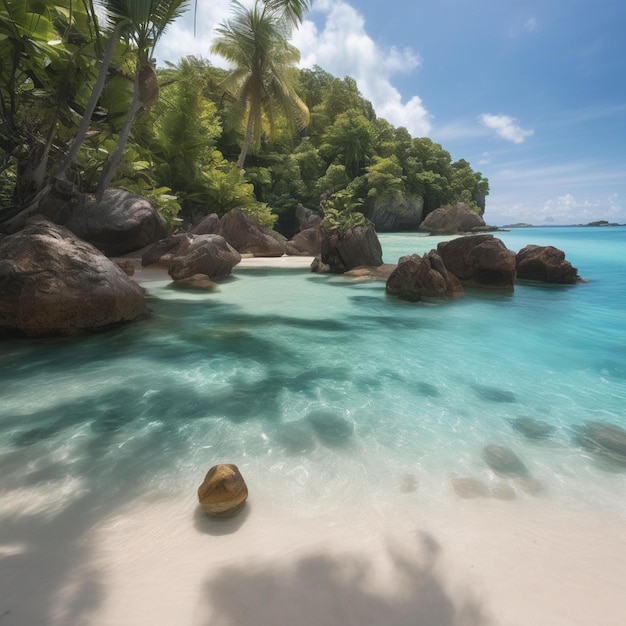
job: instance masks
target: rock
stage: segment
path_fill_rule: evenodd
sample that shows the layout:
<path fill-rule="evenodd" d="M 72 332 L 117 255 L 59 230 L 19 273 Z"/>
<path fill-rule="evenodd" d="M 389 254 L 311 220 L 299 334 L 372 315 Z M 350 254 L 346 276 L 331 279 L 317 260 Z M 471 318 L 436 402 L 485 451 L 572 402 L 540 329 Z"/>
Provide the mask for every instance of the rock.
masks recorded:
<path fill-rule="evenodd" d="M 66 198 L 61 198 L 57 195 L 52 195 L 42 204 L 41 213 L 54 222 L 67 228 L 80 238 L 90 243 L 109 256 L 120 256 L 143 248 L 165 237 L 167 233 L 167 223 L 145 198 L 124 189 L 111 188 L 105 191 L 102 201 L 98 204 L 92 194 L 74 194 Z"/>
<path fill-rule="evenodd" d="M 310 267 L 312 272 L 317 273 L 323 274 L 330 273 L 332 268 L 327 264 L 322 262 L 320 258 L 317 255 L 313 260 Z"/>
<path fill-rule="evenodd" d="M 287 242 L 285 251 L 287 255 L 296 256 L 315 256 L 320 254 L 321 250 L 321 233 L 319 227 L 308 228 L 297 233 L 292 239 Z"/>
<path fill-rule="evenodd" d="M 448 296 L 457 296 L 462 294 L 463 290 L 459 280 L 446 270 L 437 252 L 432 251 L 422 257 L 416 254 L 400 258 L 398 265 L 389 277 L 386 283 L 386 291 L 389 295 L 396 296 L 401 299 L 415 302 L 425 298 L 440 298 Z"/>
<path fill-rule="evenodd" d="M 574 284 L 580 280 L 577 269 L 572 266 L 570 262 L 566 261 L 564 252 L 552 246 L 546 246 L 528 245 L 519 251 L 516 256 L 517 279 L 531 280 L 561 284 Z"/>
<path fill-rule="evenodd" d="M 300 231 L 318 227 L 322 221 L 322 217 L 319 213 L 300 204 L 299 204 L 295 211 L 295 216 L 298 227 Z"/>
<path fill-rule="evenodd" d="M 241 254 L 250 254 L 263 257 L 278 257 L 286 253 L 286 239 L 278 233 L 260 225 L 241 209 L 233 209 L 224 215 L 220 220 L 219 233 L 234 248 Z"/>
<path fill-rule="evenodd" d="M 311 426 L 320 441 L 328 447 L 341 447 L 346 445 L 351 441 L 354 430 L 354 426 L 352 422 L 329 410 L 322 409 L 313 411 L 307 414 L 306 419 Z"/>
<path fill-rule="evenodd" d="M 141 261 L 142 266 L 147 266 L 159 263 L 159 264 L 169 266 L 172 257 L 175 256 L 175 252 L 181 244 L 185 241 L 187 237 L 185 233 L 180 233 L 163 239 L 155 243 L 151 246 L 143 253 Z"/>
<path fill-rule="evenodd" d="M 198 497 L 200 505 L 205 514 L 211 517 L 228 518 L 238 514 L 245 505 L 248 495 L 247 486 L 237 466 L 233 464 L 219 464 L 212 467 L 206 475 L 203 482 L 198 489 Z"/>
<path fill-rule="evenodd" d="M 428 214 L 419 226 L 419 230 L 433 234 L 455 234 L 466 233 L 481 229 L 488 228 L 480 215 L 472 210 L 465 203 L 457 203 L 456 205 L 448 206 L 439 208 Z"/>
<path fill-rule="evenodd" d="M 116 265 L 129 276 L 133 276 L 135 272 L 135 265 L 132 259 L 121 259 L 113 259 Z"/>
<path fill-rule="evenodd" d="M 506 447 L 493 444 L 484 446 L 482 456 L 489 467 L 499 474 L 508 476 L 523 477 L 528 476 L 528 471 L 525 465 L 511 449 Z"/>
<path fill-rule="evenodd" d="M 452 240 L 438 243 L 437 249 L 446 269 L 460 279 L 461 283 L 483 287 L 494 287 L 508 289 L 513 289 L 516 273 L 516 256 L 514 252 L 507 249 L 503 242 L 489 234 L 460 237 Z"/>
<path fill-rule="evenodd" d="M 452 478 L 451 483 L 456 495 L 464 499 L 472 499 L 480 497 L 487 497 L 490 495 L 487 486 L 479 479 L 471 477 L 464 478 Z"/>
<path fill-rule="evenodd" d="M 418 486 L 418 482 L 417 477 L 413 474 L 406 474 L 401 477 L 399 488 L 400 492 L 405 493 L 411 493 L 417 491 Z"/>
<path fill-rule="evenodd" d="M 218 286 L 215 282 L 211 281 L 209 277 L 205 274 L 195 274 L 189 277 L 179 280 L 172 281 L 172 287 L 186 290 L 215 291 Z"/>
<path fill-rule="evenodd" d="M 378 232 L 403 231 L 417 230 L 422 220 L 423 210 L 423 199 L 418 196 L 412 196 L 398 191 L 379 195 L 372 198 L 367 198 L 363 207 L 363 214 L 371 221 Z"/>
<path fill-rule="evenodd" d="M 81 240 L 68 230 L 39 216 L 30 219 L 22 230 L 0 241 L 0 334 L 16 332 L 28 336 L 67 334 L 97 330 L 147 316 L 147 310 L 143 290 L 114 263 L 93 246 Z"/>
<path fill-rule="evenodd" d="M 585 448 L 604 457 L 614 461 L 622 465 L 626 465 L 626 430 L 620 426 L 608 423 L 598 422 L 589 422 L 576 429 L 578 442 Z"/>
<path fill-rule="evenodd" d="M 241 261 L 241 256 L 221 235 L 187 235 L 176 249 L 168 271 L 173 280 L 178 281 L 185 279 L 197 274 L 203 274 L 213 279 L 219 279 L 229 276 L 233 267 Z"/>
<path fill-rule="evenodd" d="M 514 393 L 510 391 L 501 389 L 498 387 L 494 387 L 486 385 L 472 384 L 471 386 L 479 398 L 486 401 L 500 403 L 514 403 L 518 401 Z"/>
<path fill-rule="evenodd" d="M 193 234 L 218 234 L 220 225 L 220 219 L 216 213 L 213 213 L 206 216 L 197 224 L 189 231 Z"/>
<path fill-rule="evenodd" d="M 555 428 L 546 422 L 529 417 L 521 417 L 509 421 L 514 429 L 522 434 L 527 438 L 536 440 L 545 438 L 549 436 L 554 432 Z"/>
<path fill-rule="evenodd" d="M 365 266 L 357 267 L 344 273 L 344 276 L 350 278 L 363 281 L 387 281 L 389 277 L 397 266 L 393 264 L 383 264 L 379 266 Z"/>
<path fill-rule="evenodd" d="M 379 266 L 383 264 L 381 246 L 373 226 L 369 225 L 351 228 L 344 232 L 321 230 L 322 238 L 320 258 L 322 264 L 327 265 L 331 273 L 342 273 L 360 266 Z"/>

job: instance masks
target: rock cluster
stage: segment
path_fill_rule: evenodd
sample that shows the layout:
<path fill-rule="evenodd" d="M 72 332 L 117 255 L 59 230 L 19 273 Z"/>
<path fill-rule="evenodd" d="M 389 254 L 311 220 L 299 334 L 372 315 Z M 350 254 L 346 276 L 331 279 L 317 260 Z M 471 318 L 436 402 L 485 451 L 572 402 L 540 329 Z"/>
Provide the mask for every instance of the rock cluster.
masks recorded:
<path fill-rule="evenodd" d="M 200 505 L 205 514 L 211 517 L 224 518 L 232 517 L 242 510 L 248 497 L 248 490 L 244 479 L 236 465 L 232 464 L 219 464 L 214 466 L 209 470 L 197 491 Z"/>
<path fill-rule="evenodd" d="M 0 333 L 17 333 L 29 336 L 68 334 L 99 329 L 140 318 L 147 314 L 144 292 L 125 272 L 93 246 L 81 240 L 66 228 L 56 225 L 39 215 L 30 219 L 22 230 L 0 241 Z"/>

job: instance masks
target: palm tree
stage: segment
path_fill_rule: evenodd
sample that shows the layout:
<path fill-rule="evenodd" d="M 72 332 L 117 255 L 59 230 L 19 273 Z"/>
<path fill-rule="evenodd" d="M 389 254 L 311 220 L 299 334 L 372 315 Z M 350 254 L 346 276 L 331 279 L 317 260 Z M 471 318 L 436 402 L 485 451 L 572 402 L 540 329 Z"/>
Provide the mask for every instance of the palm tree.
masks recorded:
<path fill-rule="evenodd" d="M 96 200 L 100 201 L 113 176 L 114 172 L 122 157 L 134 119 L 141 108 L 151 106 L 158 98 L 158 86 L 156 74 L 151 57 L 156 44 L 168 26 L 180 16 L 187 8 L 190 0 L 105 0 L 105 6 L 110 20 L 116 29 L 123 24 L 121 34 L 136 47 L 137 60 L 133 84 L 133 95 L 124 126 L 120 132 L 116 147 L 106 161 L 97 185 Z"/>
<path fill-rule="evenodd" d="M 299 51 L 287 41 L 292 27 L 301 21 L 303 12 L 309 5 L 308 0 L 257 0 L 253 6 L 248 8 L 235 1 L 233 5 L 234 16 L 216 29 L 217 36 L 210 49 L 233 64 L 234 68 L 229 74 L 225 82 L 226 89 L 246 105 L 246 128 L 237 166 L 243 168 L 247 153 L 251 145 L 258 146 L 262 135 L 264 116 L 271 135 L 274 130 L 275 113 L 277 109 L 287 113 L 293 119 L 300 130 L 308 126 L 309 114 L 307 106 L 296 93 L 289 79 L 288 73 L 300 59 Z"/>

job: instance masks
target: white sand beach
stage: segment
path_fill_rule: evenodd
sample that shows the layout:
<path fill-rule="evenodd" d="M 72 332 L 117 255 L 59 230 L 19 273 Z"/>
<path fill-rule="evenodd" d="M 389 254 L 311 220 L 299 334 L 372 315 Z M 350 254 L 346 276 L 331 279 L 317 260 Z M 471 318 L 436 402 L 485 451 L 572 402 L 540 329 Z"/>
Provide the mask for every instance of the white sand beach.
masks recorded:
<path fill-rule="evenodd" d="M 210 520 L 200 512 L 191 488 L 191 495 L 152 503 L 138 502 L 103 518 L 81 532 L 82 520 L 38 524 L 40 536 L 20 545 L 0 545 L 0 624 L 15 626 L 88 624 L 92 626 L 170 625 L 209 626 L 548 626 L 622 626 L 626 614 L 626 518 L 592 511 L 556 511 L 544 502 L 459 501 L 448 510 L 422 510 L 416 501 L 399 508 L 382 506 L 311 517 L 294 514 L 252 497 L 240 517 L 230 520 Z"/>

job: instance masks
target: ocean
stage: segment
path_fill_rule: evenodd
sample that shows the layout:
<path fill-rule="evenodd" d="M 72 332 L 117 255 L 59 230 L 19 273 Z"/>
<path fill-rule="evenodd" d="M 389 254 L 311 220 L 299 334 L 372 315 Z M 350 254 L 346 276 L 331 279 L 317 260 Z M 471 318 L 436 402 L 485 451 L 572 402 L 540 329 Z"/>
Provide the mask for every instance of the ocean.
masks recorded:
<path fill-rule="evenodd" d="M 140 499 L 153 500 L 195 491 L 207 470 L 216 463 L 236 463 L 249 484 L 251 501 L 275 502 L 297 514 L 310 516 L 351 506 L 374 506 L 409 501 L 424 509 L 453 509 L 460 499 L 454 480 L 469 478 L 484 496 L 514 498 L 517 502 L 541 500 L 562 509 L 590 509 L 626 513 L 626 467 L 582 446 L 578 433 L 585 424 L 599 422 L 626 427 L 626 227 L 525 228 L 495 234 L 513 251 L 529 243 L 559 246 L 587 282 L 566 286 L 517 283 L 514 293 L 468 290 L 464 297 L 443 303 L 408 303 L 386 296 L 384 284 L 313 274 L 305 268 L 241 266 L 211 294 L 174 291 L 166 280 L 143 279 L 153 313 L 149 320 L 99 335 L 67 339 L 11 340 L 0 343 L 0 516 L 38 514 L 54 516 L 87 500 L 107 509 Z M 406 233 L 381 235 L 385 261 L 395 263 L 401 255 L 431 250 L 441 238 Z M 495 445 L 512 450 L 526 467 L 525 480 L 496 473 L 485 460 L 485 446 Z M 548 431 L 544 437 L 529 438 L 516 426 L 537 419 Z"/>

